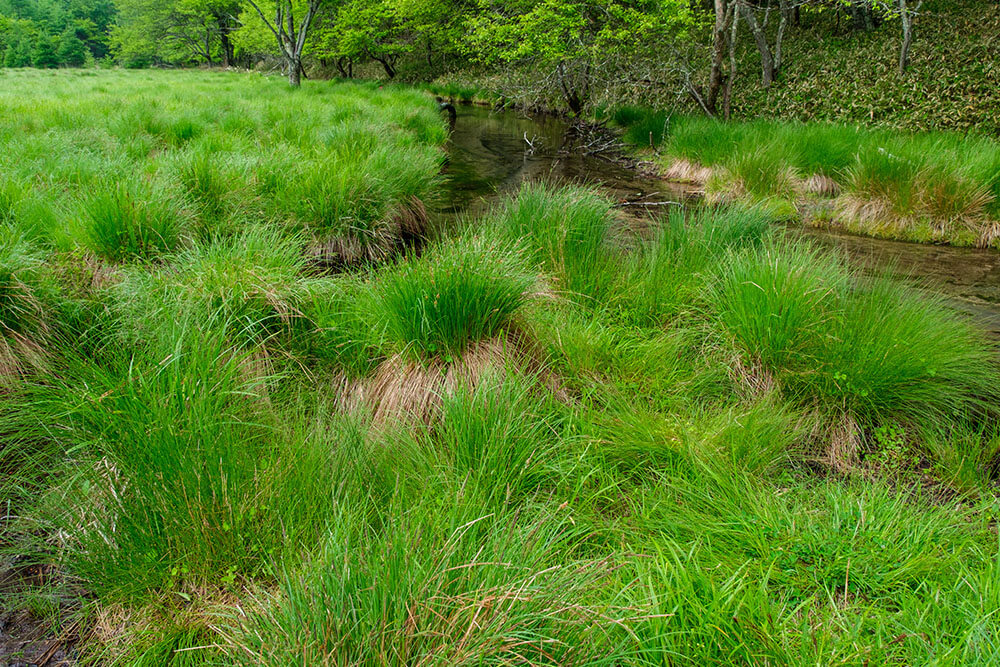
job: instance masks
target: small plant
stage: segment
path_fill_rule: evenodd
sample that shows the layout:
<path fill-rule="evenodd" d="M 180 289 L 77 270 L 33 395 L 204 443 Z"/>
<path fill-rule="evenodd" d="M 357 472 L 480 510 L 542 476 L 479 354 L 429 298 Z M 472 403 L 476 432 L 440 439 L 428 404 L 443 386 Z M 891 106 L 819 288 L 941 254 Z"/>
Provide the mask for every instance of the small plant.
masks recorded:
<path fill-rule="evenodd" d="M 891 422 L 885 422 L 874 429 L 872 433 L 873 445 L 872 463 L 879 469 L 895 473 L 917 468 L 920 463 L 920 457 L 912 453 L 907 443 L 906 432 L 902 425 Z"/>

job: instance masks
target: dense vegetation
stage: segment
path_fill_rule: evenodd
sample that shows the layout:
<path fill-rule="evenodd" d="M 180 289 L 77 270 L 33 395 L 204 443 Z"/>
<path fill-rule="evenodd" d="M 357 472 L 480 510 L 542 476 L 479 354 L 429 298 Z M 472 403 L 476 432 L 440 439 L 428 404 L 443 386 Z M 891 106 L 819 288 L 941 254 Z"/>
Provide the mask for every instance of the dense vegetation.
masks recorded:
<path fill-rule="evenodd" d="M 990 133 L 1000 132 L 1000 80 L 999 7 L 988 0 L 765 0 L 664 0 L 660 1 L 606 0 L 480 2 L 465 0 L 109 0 L 1 0 L 0 5 L 0 47 L 6 67 L 78 65 L 95 60 L 127 66 L 184 66 L 198 64 L 283 69 L 295 83 L 304 73 L 436 83 L 438 90 L 584 114 L 596 107 L 632 104 L 746 118 L 763 116 L 885 125 L 915 129 L 956 129 Z"/>
<path fill-rule="evenodd" d="M 430 234 L 426 210 L 437 188 L 445 128 L 427 96 L 403 88 L 306 81 L 299 90 L 255 74 L 19 71 L 0 81 L 0 323 L 0 556 L 3 611 L 51 624 L 51 635 L 78 639 L 81 656 L 96 663 L 151 664 L 996 664 L 999 657 L 996 480 L 1000 450 L 997 346 L 981 330 L 937 300 L 884 278 L 865 278 L 836 256 L 783 236 L 765 208 L 712 207 L 659 219 L 628 218 L 593 190 L 535 184 L 501 200 L 484 216 Z"/>
<path fill-rule="evenodd" d="M 700 116 L 682 116 L 640 107 L 621 107 L 612 111 L 598 110 L 598 115 L 622 128 L 625 141 L 646 151 L 655 168 L 667 179 L 701 185 L 710 200 L 736 200 L 764 205 L 778 217 L 804 220 L 812 224 L 838 226 L 855 233 L 913 241 L 996 247 L 1000 241 L 1000 146 L 995 140 L 943 132 L 905 133 L 834 124 L 766 121 L 723 123 Z"/>

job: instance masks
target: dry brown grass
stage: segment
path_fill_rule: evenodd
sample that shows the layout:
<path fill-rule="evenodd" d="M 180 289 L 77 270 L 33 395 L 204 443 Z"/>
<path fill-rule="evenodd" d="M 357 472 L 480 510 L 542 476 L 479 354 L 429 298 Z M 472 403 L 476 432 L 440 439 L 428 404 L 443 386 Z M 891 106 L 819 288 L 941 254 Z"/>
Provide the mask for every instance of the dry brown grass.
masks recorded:
<path fill-rule="evenodd" d="M 777 381 L 773 374 L 758 361 L 747 362 L 741 355 L 735 354 L 727 367 L 728 373 L 741 395 L 750 400 L 758 399 L 774 392 L 778 387 Z"/>
<path fill-rule="evenodd" d="M 443 397 L 460 389 L 472 391 L 488 377 L 511 372 L 537 375 L 546 387 L 565 400 L 566 395 L 557 379 L 548 372 L 539 352 L 529 343 L 524 335 L 510 330 L 506 335 L 479 341 L 469 345 L 458 357 L 449 360 L 438 357 L 422 362 L 402 354 L 396 354 L 384 361 L 371 377 L 359 381 L 345 394 L 348 409 L 362 408 L 369 412 L 375 424 L 384 424 L 395 421 L 429 423 L 433 422 L 441 405 Z"/>
<path fill-rule="evenodd" d="M 661 176 L 667 180 L 698 185 L 705 185 L 713 175 L 714 171 L 712 168 L 696 164 L 684 159 L 676 159 L 665 170 L 661 172 Z"/>
<path fill-rule="evenodd" d="M 833 415 L 823 414 L 817 410 L 807 415 L 803 424 L 812 424 L 805 438 L 810 444 L 807 448 L 807 458 L 840 473 L 856 472 L 859 463 L 863 436 L 862 430 L 853 415 L 848 412 L 840 412 Z"/>
<path fill-rule="evenodd" d="M 824 197 L 836 197 L 840 195 L 842 191 L 841 186 L 833 179 L 828 176 L 821 174 L 813 174 L 800 185 L 801 191 L 810 194 L 818 195 Z"/>
<path fill-rule="evenodd" d="M 25 321 L 30 322 L 30 332 L 15 331 L 0 321 L 0 392 L 13 390 L 26 375 L 45 369 L 47 355 L 45 351 L 45 346 L 50 333 L 45 309 L 29 286 L 15 279 L 6 298 L 16 301 Z"/>
<path fill-rule="evenodd" d="M 24 378 L 34 372 L 42 371 L 46 366 L 46 354 L 42 346 L 19 334 L 8 332 L 6 335 L 0 335 L 0 393 L 14 389 Z"/>

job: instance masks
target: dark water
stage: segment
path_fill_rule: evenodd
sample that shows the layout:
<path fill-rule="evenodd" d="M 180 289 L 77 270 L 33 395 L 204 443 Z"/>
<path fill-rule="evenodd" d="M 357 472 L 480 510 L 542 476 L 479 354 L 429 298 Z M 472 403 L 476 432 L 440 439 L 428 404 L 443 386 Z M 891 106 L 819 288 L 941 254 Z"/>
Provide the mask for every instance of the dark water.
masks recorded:
<path fill-rule="evenodd" d="M 500 194 L 514 191 L 525 181 L 544 179 L 588 184 L 602 188 L 615 200 L 625 202 L 682 202 L 689 206 L 698 205 L 698 194 L 680 185 L 643 177 L 635 170 L 600 157 L 581 155 L 567 123 L 560 119 L 546 116 L 534 117 L 515 111 L 496 112 L 478 107 L 461 106 L 449 142 L 449 161 L 445 171 L 448 181 L 444 204 L 445 213 L 454 214 L 476 211 Z M 840 250 L 857 266 L 871 273 L 888 272 L 923 289 L 943 295 L 958 308 L 969 313 L 993 332 L 1000 333 L 1000 252 L 987 250 L 916 244 L 873 239 L 795 225 L 789 228 L 790 233 L 810 238 L 822 245 Z M 660 211 L 669 207 L 663 206 L 646 209 Z"/>

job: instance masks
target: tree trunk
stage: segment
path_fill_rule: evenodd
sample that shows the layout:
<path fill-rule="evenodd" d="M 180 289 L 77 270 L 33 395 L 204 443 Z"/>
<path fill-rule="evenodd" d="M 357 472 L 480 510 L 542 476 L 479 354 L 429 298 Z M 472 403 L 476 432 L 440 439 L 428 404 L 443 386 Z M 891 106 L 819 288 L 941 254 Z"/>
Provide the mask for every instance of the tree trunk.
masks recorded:
<path fill-rule="evenodd" d="M 873 10 L 871 0 L 851 0 L 848 5 L 848 10 L 851 17 L 851 25 L 854 30 L 867 32 L 873 30 L 878 26 L 878 22 Z"/>
<path fill-rule="evenodd" d="M 312 21 L 322 4 L 324 0 L 307 0 L 305 13 L 297 29 L 293 14 L 293 5 L 291 0 L 278 0 L 275 4 L 275 17 L 273 23 L 269 20 L 255 0 L 246 0 L 256 11 L 259 16 L 275 37 L 288 67 L 289 84 L 293 87 L 299 87 L 303 76 L 302 57 L 308 31 Z"/>
<path fill-rule="evenodd" d="M 718 94 L 723 82 L 723 75 L 722 71 L 725 55 L 726 43 L 727 23 L 729 12 L 726 0 L 714 0 L 715 21 L 713 33 L 712 56 L 712 63 L 708 90 L 704 105 L 712 116 L 716 115 L 717 102 Z"/>
<path fill-rule="evenodd" d="M 375 57 L 374 59 L 378 61 L 382 65 L 384 70 L 386 74 L 389 79 L 393 79 L 396 75 L 396 71 L 393 65 L 387 58 Z"/>
<path fill-rule="evenodd" d="M 222 65 L 227 68 L 232 66 L 234 61 L 234 48 L 229 35 L 231 28 L 226 17 L 219 17 L 218 22 L 219 37 L 221 49 Z"/>
<path fill-rule="evenodd" d="M 774 75 L 776 76 L 780 74 L 783 62 L 782 57 L 782 52 L 783 38 L 787 25 L 791 22 L 792 16 L 792 12 L 789 0 L 780 0 L 780 19 L 775 40 L 774 55 Z"/>
<path fill-rule="evenodd" d="M 913 39 L 913 24 L 916 12 L 918 12 L 924 0 L 919 0 L 914 8 L 909 8 L 907 0 L 898 0 L 899 4 L 899 10 L 902 26 L 902 32 L 903 36 L 900 51 L 898 65 L 898 71 L 900 75 L 904 74 L 909 63 L 909 53 Z"/>
<path fill-rule="evenodd" d="M 762 77 L 762 84 L 765 88 L 770 87 L 774 80 L 775 72 L 775 63 L 763 29 L 757 20 L 754 10 L 746 4 L 746 0 L 738 0 L 740 11 L 747 23 L 753 36 L 760 54 Z"/>
<path fill-rule="evenodd" d="M 737 74 L 736 46 L 738 34 L 738 29 L 739 13 L 734 11 L 733 13 L 729 44 L 729 49 L 730 71 L 726 81 L 724 93 L 724 119 L 728 121 L 731 117 L 732 90 Z"/>

